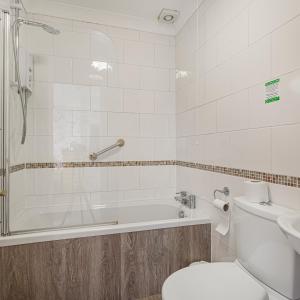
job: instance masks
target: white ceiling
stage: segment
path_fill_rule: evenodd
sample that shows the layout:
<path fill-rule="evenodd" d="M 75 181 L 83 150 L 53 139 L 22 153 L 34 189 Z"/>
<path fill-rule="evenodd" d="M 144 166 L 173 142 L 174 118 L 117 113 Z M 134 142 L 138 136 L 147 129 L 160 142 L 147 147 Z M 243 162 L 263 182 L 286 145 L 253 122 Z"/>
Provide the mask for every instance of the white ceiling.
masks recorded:
<path fill-rule="evenodd" d="M 150 23 L 151 22 L 157 26 L 157 18 L 162 8 L 165 8 L 177 10 L 181 13 L 176 25 L 167 25 L 169 26 L 173 26 L 173 30 L 177 31 L 185 22 L 191 15 L 202 1 L 203 0 L 38 0 L 32 0 L 31 2 L 39 3 L 41 5 L 44 1 L 52 4 L 53 5 L 65 4 L 90 9 L 94 9 L 109 12 L 109 13 L 138 18 L 140 18 Z M 30 0 L 24 0 L 27 1 L 26 2 Z"/>
<path fill-rule="evenodd" d="M 158 15 L 162 8 L 167 8 L 181 11 L 184 7 L 192 5 L 198 1 L 192 0 L 51 0 L 49 1 L 68 3 L 66 4 L 74 5 L 91 8 L 104 10 L 116 13 L 128 15 L 135 16 L 148 19 L 155 19 Z"/>

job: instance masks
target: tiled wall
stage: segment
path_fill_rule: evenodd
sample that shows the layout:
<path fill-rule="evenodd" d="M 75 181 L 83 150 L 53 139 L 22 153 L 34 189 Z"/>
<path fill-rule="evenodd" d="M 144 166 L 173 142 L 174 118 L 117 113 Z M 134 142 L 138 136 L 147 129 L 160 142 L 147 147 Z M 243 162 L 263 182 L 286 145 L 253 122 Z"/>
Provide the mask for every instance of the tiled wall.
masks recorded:
<path fill-rule="evenodd" d="M 115 142 L 120 136 L 126 140 L 126 146 L 121 150 L 107 156 L 105 160 L 128 160 L 175 159 L 175 95 L 174 86 L 175 50 L 173 37 L 74 21 L 37 16 L 33 18 L 52 24 L 63 32 L 57 36 L 51 36 L 38 29 L 29 28 L 28 41 L 29 49 L 35 54 L 35 83 L 34 94 L 30 102 L 30 126 L 28 142 L 31 162 L 51 161 L 87 161 L 89 154 Z M 160 153 L 160 148 L 164 148 L 164 153 Z"/>
<path fill-rule="evenodd" d="M 296 0 L 206 0 L 188 21 L 176 37 L 176 67 L 177 71 L 176 90 L 177 116 L 177 160 L 196 162 L 212 165 L 300 177 L 300 160 L 299 156 L 300 146 L 300 61 L 299 56 L 300 44 L 297 38 L 300 32 L 300 2 Z M 199 209 L 208 209 L 217 223 L 223 216 L 216 211 L 211 204 L 214 189 L 229 186 L 232 198 L 243 193 L 243 179 L 204 171 L 178 167 L 177 178 L 177 189 L 188 190 L 197 194 Z M 271 184 L 270 188 L 273 201 L 289 207 L 300 209 L 300 190 Z M 224 238 L 213 232 L 213 260 L 234 259 L 234 232 Z M 279 77 L 281 81 L 280 86 L 281 101 L 265 105 L 265 83 Z"/>
<path fill-rule="evenodd" d="M 102 25 L 31 14 L 30 18 L 47 23 L 61 30 L 61 34 L 56 36 L 50 35 L 38 28 L 26 27 L 26 37 L 22 41 L 34 56 L 34 93 L 29 100 L 28 123 L 28 135 L 25 146 L 21 147 L 26 155 L 26 162 L 34 163 L 43 162 L 80 162 L 89 161 L 89 154 L 115 143 L 118 138 L 125 139 L 125 146 L 101 157 L 100 161 L 158 160 L 175 159 L 176 153 L 175 110 L 175 41 L 174 37 Z M 62 204 L 69 204 L 79 198 L 86 202 L 97 199 L 101 204 L 128 200 L 163 199 L 170 198 L 175 193 L 175 166 L 170 166 L 149 167 L 46 169 L 26 170 L 26 197 L 16 201 L 26 202 L 26 207 L 32 207 Z M 12 190 L 18 189 L 17 185 L 12 185 Z"/>
<path fill-rule="evenodd" d="M 176 37 L 176 46 L 173 37 L 107 26 L 35 15 L 31 17 L 58 27 L 63 33 L 58 36 L 50 36 L 37 29 L 30 28 L 27 33 L 26 46 L 35 54 L 35 90 L 29 106 L 29 135 L 25 149 L 21 148 L 27 162 L 73 162 L 88 161 L 88 154 L 113 143 L 119 136 L 126 140 L 126 146 L 103 157 L 102 161 L 131 160 L 176 160 L 300 177 L 299 143 L 300 117 L 299 111 L 300 75 L 299 44 L 298 40 L 300 5 L 299 0 L 206 0 L 188 21 Z M 26 169 L 25 198 L 19 197 L 22 204 L 29 208 L 44 206 L 84 207 L 96 204 L 107 204 L 120 201 L 171 198 L 176 190 L 187 190 L 197 195 L 197 207 L 210 213 L 215 225 L 225 217 L 211 206 L 214 189 L 228 186 L 231 191 L 230 199 L 243 193 L 243 178 L 180 166 L 165 166 L 41 169 Z M 231 260 L 235 258 L 234 233 L 231 228 L 230 236 L 222 237 L 213 231 L 213 260 Z M 274 202 L 293 208 L 300 209 L 300 189 L 270 184 L 271 197 Z M 281 101 L 265 105 L 265 82 L 280 77 Z M 175 91 L 175 65 L 177 70 Z M 174 55 L 176 49 L 176 66 Z"/>

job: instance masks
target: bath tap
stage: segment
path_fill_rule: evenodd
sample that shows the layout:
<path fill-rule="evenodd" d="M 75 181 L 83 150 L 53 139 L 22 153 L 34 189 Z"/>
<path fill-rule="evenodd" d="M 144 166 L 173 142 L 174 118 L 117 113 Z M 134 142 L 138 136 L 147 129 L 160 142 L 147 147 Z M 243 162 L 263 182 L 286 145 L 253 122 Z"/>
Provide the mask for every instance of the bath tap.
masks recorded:
<path fill-rule="evenodd" d="M 196 196 L 192 194 L 188 194 L 186 191 L 182 191 L 175 194 L 179 195 L 180 196 L 175 196 L 175 200 L 181 203 L 182 205 L 187 207 L 191 209 L 195 209 L 196 207 Z"/>

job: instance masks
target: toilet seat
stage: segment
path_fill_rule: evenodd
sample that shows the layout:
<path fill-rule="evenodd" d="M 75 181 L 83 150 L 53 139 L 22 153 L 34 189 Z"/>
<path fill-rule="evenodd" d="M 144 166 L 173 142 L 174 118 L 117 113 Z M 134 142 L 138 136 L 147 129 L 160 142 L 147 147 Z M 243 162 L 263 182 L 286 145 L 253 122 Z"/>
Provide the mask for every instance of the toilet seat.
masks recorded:
<path fill-rule="evenodd" d="M 162 289 L 162 299 L 165 300 L 218 300 L 268 300 L 269 298 L 265 289 L 252 278 L 248 275 L 234 263 L 213 263 L 209 264 L 205 264 L 195 265 L 178 271 L 172 274 L 165 282 Z"/>

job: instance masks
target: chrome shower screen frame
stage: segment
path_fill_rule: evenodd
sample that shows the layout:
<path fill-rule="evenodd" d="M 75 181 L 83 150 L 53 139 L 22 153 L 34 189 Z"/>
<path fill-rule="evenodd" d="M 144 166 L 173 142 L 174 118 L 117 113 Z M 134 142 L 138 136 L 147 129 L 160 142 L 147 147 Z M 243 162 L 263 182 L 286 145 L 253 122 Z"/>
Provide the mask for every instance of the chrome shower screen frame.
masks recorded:
<path fill-rule="evenodd" d="M 0 77 L 1 81 L 0 86 L 0 170 L 1 174 L 0 179 L 0 206 L 1 214 L 0 219 L 1 223 L 1 236 L 5 236 L 10 234 L 9 225 L 9 173 L 10 169 L 9 148 L 9 89 L 10 91 L 9 82 L 9 46 L 10 24 L 10 16 L 8 11 L 0 10 L 0 46 L 1 50 L 0 55 Z"/>

